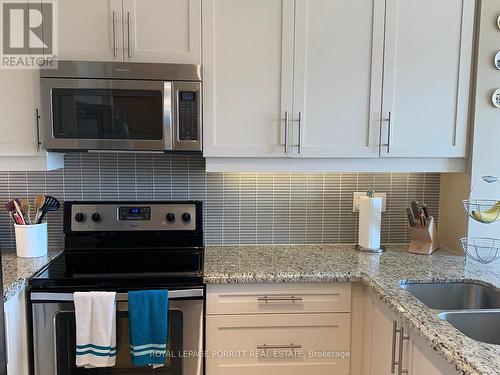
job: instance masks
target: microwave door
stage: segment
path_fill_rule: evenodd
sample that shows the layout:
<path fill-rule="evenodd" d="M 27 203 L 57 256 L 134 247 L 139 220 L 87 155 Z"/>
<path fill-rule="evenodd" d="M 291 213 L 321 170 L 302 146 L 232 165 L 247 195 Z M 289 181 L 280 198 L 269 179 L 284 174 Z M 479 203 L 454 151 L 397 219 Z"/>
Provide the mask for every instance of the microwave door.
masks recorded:
<path fill-rule="evenodd" d="M 163 152 L 172 148 L 171 82 L 147 81 L 103 80 L 43 78 L 42 83 L 42 94 L 44 147 L 49 150 L 63 151 L 68 150 L 157 151 Z"/>

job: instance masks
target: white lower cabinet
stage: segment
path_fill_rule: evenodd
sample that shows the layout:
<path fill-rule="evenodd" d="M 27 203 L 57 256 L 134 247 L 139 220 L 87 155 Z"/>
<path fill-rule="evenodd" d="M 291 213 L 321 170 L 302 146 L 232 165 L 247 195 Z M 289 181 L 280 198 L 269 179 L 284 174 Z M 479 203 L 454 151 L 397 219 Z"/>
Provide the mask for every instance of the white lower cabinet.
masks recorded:
<path fill-rule="evenodd" d="M 23 290 L 9 299 L 4 305 L 4 320 L 6 347 L 7 363 L 7 375 L 28 375 L 28 355 L 27 332 L 26 307 L 26 300 L 25 291 Z"/>
<path fill-rule="evenodd" d="M 275 375 L 279 374 L 298 375 L 349 374 L 350 322 L 350 313 L 337 313 L 335 314 L 276 314 L 254 315 L 216 315 L 207 317 L 207 348 L 210 356 L 207 360 L 207 375 L 213 374 L 230 375 L 237 373 L 241 375 L 251 375 L 257 372 L 262 375 Z"/>
<path fill-rule="evenodd" d="M 206 346 L 207 353 L 206 366 L 206 375 L 254 374 L 265 375 L 346 375 L 350 374 L 351 326 L 351 285 L 347 283 L 317 284 L 291 284 L 244 284 L 208 285 L 207 290 Z"/>
<path fill-rule="evenodd" d="M 381 300 L 370 293 L 365 294 L 364 315 L 363 360 L 363 375 L 454 375 L 458 374 L 451 364 L 447 363 L 445 359 L 438 355 L 416 331 L 407 327 Z"/>

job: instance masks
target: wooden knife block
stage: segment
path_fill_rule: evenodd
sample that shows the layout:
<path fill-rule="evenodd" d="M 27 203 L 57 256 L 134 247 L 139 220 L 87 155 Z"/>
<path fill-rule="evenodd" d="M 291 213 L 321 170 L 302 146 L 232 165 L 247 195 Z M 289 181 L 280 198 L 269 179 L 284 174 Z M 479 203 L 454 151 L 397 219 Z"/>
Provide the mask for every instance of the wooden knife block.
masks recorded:
<path fill-rule="evenodd" d="M 413 253 L 418 254 L 430 255 L 440 247 L 438 235 L 436 228 L 435 222 L 433 217 L 430 217 L 426 227 L 421 227 L 418 222 L 416 227 L 409 227 L 409 234 L 411 241 L 409 247 L 409 252 Z"/>

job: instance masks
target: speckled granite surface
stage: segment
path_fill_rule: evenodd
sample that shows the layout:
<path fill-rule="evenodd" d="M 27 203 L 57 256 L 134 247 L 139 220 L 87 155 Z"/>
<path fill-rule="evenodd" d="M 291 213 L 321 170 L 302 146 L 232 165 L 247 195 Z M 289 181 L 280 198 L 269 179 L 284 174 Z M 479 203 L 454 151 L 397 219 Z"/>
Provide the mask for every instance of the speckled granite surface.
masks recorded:
<path fill-rule="evenodd" d="M 2 267 L 3 277 L 4 301 L 6 301 L 27 285 L 28 280 L 37 272 L 46 265 L 59 254 L 61 253 L 61 250 L 49 250 L 48 255 L 46 256 L 34 258 L 21 258 L 17 257 L 15 252 L 9 251 L 2 251 Z"/>
<path fill-rule="evenodd" d="M 406 252 L 404 246 L 391 246 L 387 252 L 381 255 L 371 255 L 355 252 L 351 246 L 335 246 L 319 245 L 317 246 L 255 246 L 233 247 L 207 247 L 205 257 L 205 283 L 305 282 L 361 281 L 378 295 L 380 299 L 404 321 L 414 327 L 428 342 L 431 347 L 439 353 L 461 373 L 473 375 L 487 375 L 500 374 L 500 345 L 492 345 L 478 342 L 465 336 L 446 322 L 440 320 L 434 312 L 407 292 L 398 287 L 401 280 L 429 281 L 433 280 L 450 281 L 469 279 L 480 280 L 500 289 L 500 263 L 490 266 L 479 265 L 469 261 L 465 265 L 463 257 L 439 251 L 430 256 L 414 255 Z"/>

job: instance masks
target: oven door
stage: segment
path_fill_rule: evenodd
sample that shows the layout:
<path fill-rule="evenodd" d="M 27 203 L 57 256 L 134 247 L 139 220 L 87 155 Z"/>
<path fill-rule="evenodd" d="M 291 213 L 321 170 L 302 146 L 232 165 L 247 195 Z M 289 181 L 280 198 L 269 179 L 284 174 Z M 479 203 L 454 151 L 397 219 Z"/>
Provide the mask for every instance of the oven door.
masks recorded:
<path fill-rule="evenodd" d="M 155 151 L 162 152 L 172 149 L 172 82 L 128 80 L 41 78 L 42 142 L 44 149 L 60 151 L 70 150 Z"/>
<path fill-rule="evenodd" d="M 34 375 L 51 375 L 104 374 L 108 375 L 121 374 L 139 375 L 144 374 L 173 375 L 203 375 L 203 360 L 202 356 L 203 344 L 203 289 L 199 289 L 169 290 L 169 338 L 167 356 L 164 367 L 153 369 L 148 367 L 144 368 L 136 368 L 131 364 L 128 322 L 128 306 L 126 293 L 117 293 L 117 308 L 116 329 L 117 351 L 116 366 L 107 368 L 95 369 L 78 368 L 75 364 L 75 345 L 76 339 L 74 306 L 72 293 L 59 293 L 31 292 L 31 302 L 33 325 L 33 365 Z"/>

